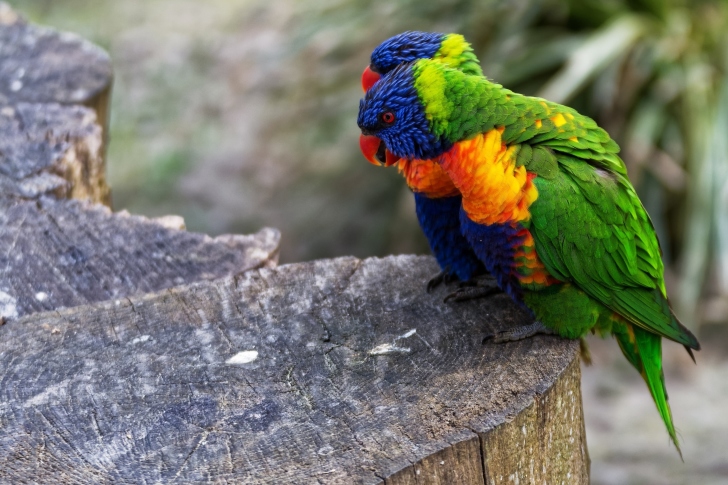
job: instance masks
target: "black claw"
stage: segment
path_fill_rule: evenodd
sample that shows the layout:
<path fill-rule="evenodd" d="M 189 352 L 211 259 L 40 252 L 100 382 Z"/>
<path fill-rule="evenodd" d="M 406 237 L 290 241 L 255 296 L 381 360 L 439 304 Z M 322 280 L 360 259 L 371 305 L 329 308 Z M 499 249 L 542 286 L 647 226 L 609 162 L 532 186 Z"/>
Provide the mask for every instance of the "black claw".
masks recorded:
<path fill-rule="evenodd" d="M 450 274 L 449 267 L 444 269 L 439 273 L 430 279 L 427 284 L 427 292 L 430 293 L 438 286 L 443 283 L 448 284 L 453 281 L 453 277 L 456 281 L 457 280 L 456 276 Z"/>
<path fill-rule="evenodd" d="M 485 287 L 498 286 L 496 278 L 491 275 L 486 273 L 487 274 L 481 274 L 471 278 L 465 281 L 461 281 L 458 285 L 460 287 L 471 287 L 476 286 Z"/>
<path fill-rule="evenodd" d="M 459 281 L 459 279 L 456 275 L 451 273 L 448 270 L 444 276 L 444 281 L 446 285 Z"/>
<path fill-rule="evenodd" d="M 503 292 L 498 286 L 497 281 L 491 274 L 480 274 L 466 281 L 459 281 L 458 277 L 447 267 L 428 281 L 427 286 L 427 292 L 430 293 L 438 286 L 444 282 L 447 286 L 458 281 L 457 290 L 449 294 L 445 297 L 444 302 L 453 301 L 457 302 L 486 297 Z"/>
<path fill-rule="evenodd" d="M 439 273 L 439 274 L 429 280 L 427 284 L 427 293 L 430 293 L 438 286 L 443 282 L 443 273 Z"/>
<path fill-rule="evenodd" d="M 455 291 L 447 295 L 444 299 L 444 304 L 450 301 L 459 302 L 488 297 L 493 295 L 502 293 L 502 290 L 496 286 L 491 287 L 472 286 L 462 287 Z"/>

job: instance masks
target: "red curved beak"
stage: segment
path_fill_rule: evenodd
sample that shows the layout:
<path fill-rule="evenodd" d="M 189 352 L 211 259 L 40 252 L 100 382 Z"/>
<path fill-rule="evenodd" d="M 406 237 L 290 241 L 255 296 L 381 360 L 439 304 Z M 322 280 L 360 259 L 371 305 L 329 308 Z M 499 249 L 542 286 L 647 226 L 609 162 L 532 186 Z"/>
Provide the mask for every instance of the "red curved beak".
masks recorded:
<path fill-rule="evenodd" d="M 362 74 L 362 87 L 365 92 L 369 90 L 381 77 L 381 75 L 371 70 L 370 66 L 367 66 Z"/>
<path fill-rule="evenodd" d="M 400 158 L 396 156 L 386 149 L 385 145 L 377 136 L 365 135 L 361 134 L 360 137 L 360 148 L 362 153 L 369 162 L 375 165 L 388 167 L 398 162 Z"/>
<path fill-rule="evenodd" d="M 380 166 L 384 164 L 387 160 L 380 160 L 380 157 L 383 158 L 379 148 L 383 147 L 383 142 L 378 138 L 379 137 L 361 134 L 360 137 L 360 149 L 365 158 L 371 163 L 375 165 Z"/>

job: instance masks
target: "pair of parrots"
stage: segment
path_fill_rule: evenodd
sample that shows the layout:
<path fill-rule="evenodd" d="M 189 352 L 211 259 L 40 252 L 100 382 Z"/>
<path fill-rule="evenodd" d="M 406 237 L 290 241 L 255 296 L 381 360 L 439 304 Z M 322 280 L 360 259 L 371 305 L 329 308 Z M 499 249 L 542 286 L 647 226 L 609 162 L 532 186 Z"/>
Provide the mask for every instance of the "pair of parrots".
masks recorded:
<path fill-rule="evenodd" d="M 361 79 L 366 94 L 359 107 L 360 148 L 370 162 L 386 166 L 397 165 L 415 195 L 418 219 L 443 272 L 466 282 L 487 270 L 497 281 L 499 287 L 535 315 L 535 324 L 498 334 L 496 341 L 510 341 L 545 332 L 576 340 L 590 331 L 615 337 L 625 357 L 642 374 L 675 446 L 679 448 L 664 383 L 661 350 L 662 336 L 684 345 L 689 353 L 700 348 L 697 338 L 673 315 L 666 296 L 660 247 L 650 220 L 628 178 L 617 144 L 591 119 L 570 108 L 538 98 L 520 95 L 486 79 L 471 47 L 461 35 L 417 32 L 406 32 L 389 39 L 375 49 Z"/>

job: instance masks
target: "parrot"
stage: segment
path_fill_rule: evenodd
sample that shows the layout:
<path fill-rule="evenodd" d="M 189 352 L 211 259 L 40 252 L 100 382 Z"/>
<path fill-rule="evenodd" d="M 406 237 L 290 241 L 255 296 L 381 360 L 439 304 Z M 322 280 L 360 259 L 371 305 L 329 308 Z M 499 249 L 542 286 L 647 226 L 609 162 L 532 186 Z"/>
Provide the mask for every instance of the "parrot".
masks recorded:
<path fill-rule="evenodd" d="M 692 350 L 700 350 L 698 339 L 674 316 L 667 299 L 660 248 L 652 223 L 630 182 L 617 145 L 595 121 L 566 106 L 511 91 L 483 77 L 468 75 L 428 58 L 400 64 L 368 90 L 360 103 L 357 122 L 362 134 L 380 139 L 390 154 L 390 165 L 399 160 L 432 160 L 445 171 L 461 194 L 460 224 L 462 233 L 477 256 L 509 296 L 533 314 L 534 323 L 494 334 L 490 339 L 497 343 L 523 339 L 539 333 L 575 339 L 584 337 L 588 332 L 614 336 L 625 357 L 645 381 L 674 446 L 682 458 L 667 397 L 662 366 L 662 337 L 681 343 L 695 361 Z M 369 152 L 364 155 L 372 162 L 376 154 Z"/>
<path fill-rule="evenodd" d="M 398 164 L 398 169 L 403 175 L 409 188 L 413 191 L 418 222 L 442 271 L 428 282 L 428 291 L 444 281 L 448 283 L 456 279 L 471 287 L 465 286 L 445 298 L 460 301 L 489 295 L 501 291 L 495 284 L 479 285 L 474 282 L 475 278 L 486 273 L 483 263 L 476 256 L 460 230 L 460 215 L 461 195 L 445 172 L 434 161 L 420 160 L 415 161 L 402 159 Z M 424 32 L 408 31 L 386 40 L 373 50 L 370 63 L 362 74 L 362 88 L 366 92 L 382 77 L 400 64 L 423 58 L 433 59 L 447 66 L 461 70 L 466 75 L 483 76 L 479 62 L 471 46 L 462 35 Z M 388 158 L 392 159 L 379 139 L 362 135 L 359 140 L 362 151 L 370 151 L 378 154 L 379 159 L 386 164 Z"/>

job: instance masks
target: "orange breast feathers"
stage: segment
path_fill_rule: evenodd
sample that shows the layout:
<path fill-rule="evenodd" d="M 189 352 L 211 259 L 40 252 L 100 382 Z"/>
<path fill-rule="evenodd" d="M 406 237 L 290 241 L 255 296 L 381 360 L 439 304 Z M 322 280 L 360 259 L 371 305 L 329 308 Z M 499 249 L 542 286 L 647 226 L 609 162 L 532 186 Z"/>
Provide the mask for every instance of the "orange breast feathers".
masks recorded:
<path fill-rule="evenodd" d="M 463 199 L 463 208 L 472 221 L 488 225 L 500 223 L 525 221 L 530 218 L 529 206 L 538 198 L 538 191 L 532 180 L 535 175 L 527 173 L 524 166 L 516 167 L 517 146 L 508 147 L 502 143 L 501 136 L 503 129 L 499 128 L 457 143 L 440 158 L 440 164 L 462 195 Z"/>
<path fill-rule="evenodd" d="M 444 170 L 437 162 L 430 160 L 411 160 L 401 159 L 398 163 L 398 171 L 404 175 L 407 185 L 415 192 L 421 193 L 430 198 L 438 198 L 454 196 L 460 194 L 452 181 Z"/>
<path fill-rule="evenodd" d="M 537 290 L 543 287 L 561 282 L 549 274 L 547 269 L 538 256 L 535 247 L 535 242 L 529 230 L 523 228 L 518 234 L 523 238 L 522 243 L 513 256 L 516 263 L 516 275 L 522 286 L 533 290 Z"/>

